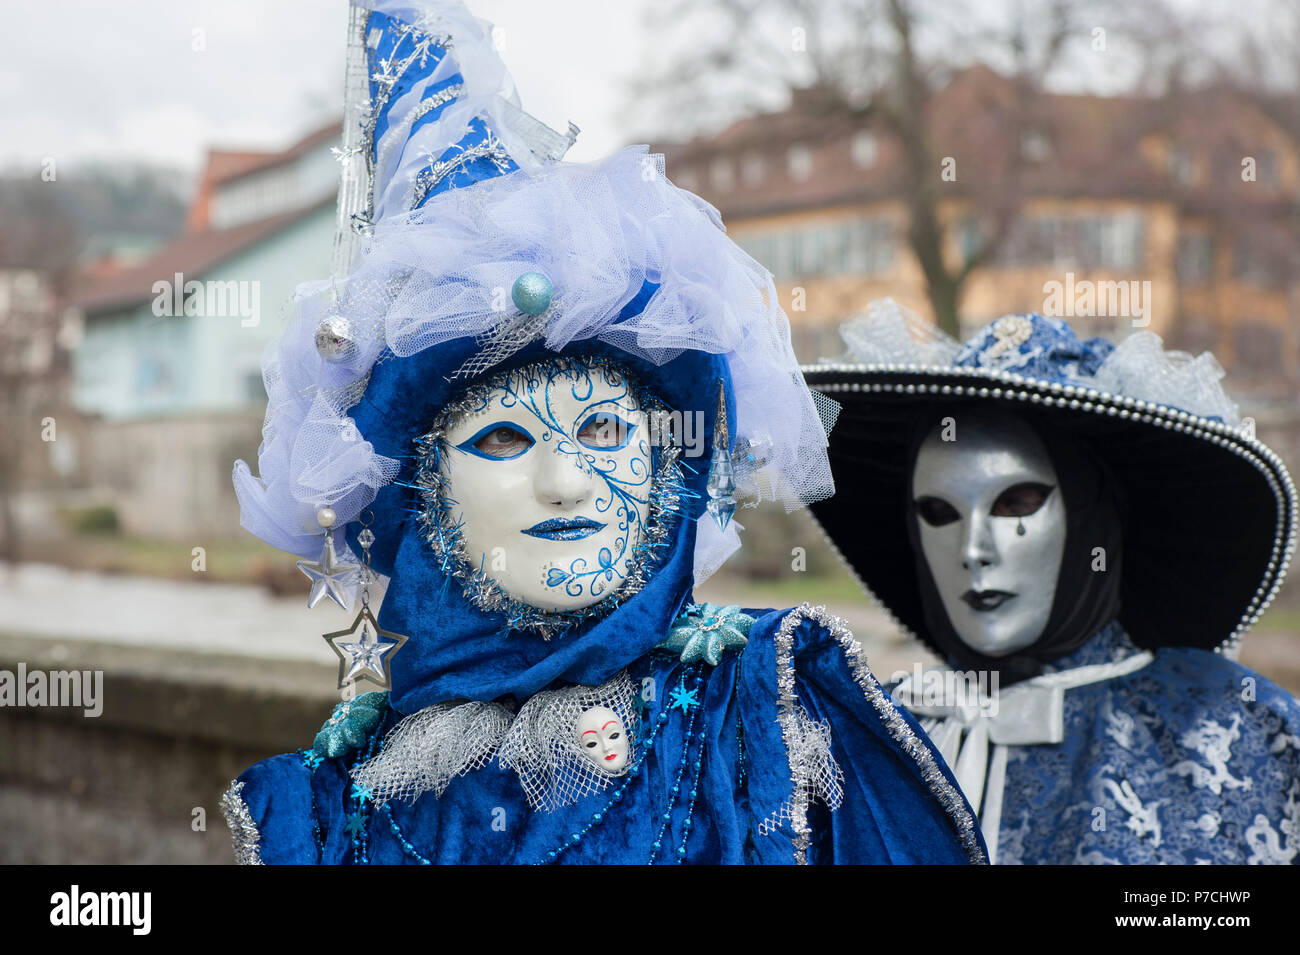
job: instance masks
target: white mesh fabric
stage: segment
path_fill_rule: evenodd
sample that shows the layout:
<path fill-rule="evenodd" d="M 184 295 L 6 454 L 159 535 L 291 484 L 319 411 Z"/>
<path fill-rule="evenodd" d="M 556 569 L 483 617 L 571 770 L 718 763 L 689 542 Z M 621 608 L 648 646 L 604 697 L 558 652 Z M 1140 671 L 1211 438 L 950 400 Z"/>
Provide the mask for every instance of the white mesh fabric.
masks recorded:
<path fill-rule="evenodd" d="M 909 364 L 942 366 L 950 364 L 960 349 L 959 342 L 914 312 L 899 305 L 891 298 L 873 300 L 864 314 L 844 322 L 839 331 L 848 351 L 850 360 L 864 364 Z"/>
<path fill-rule="evenodd" d="M 1068 383 L 1113 394 L 1161 404 L 1206 417 L 1218 417 L 1231 426 L 1240 426 L 1239 409 L 1223 389 L 1224 370 L 1209 351 L 1194 357 L 1182 351 L 1165 351 L 1161 337 L 1141 330 L 1128 336 L 1104 359 L 1094 375 L 1077 375 Z M 847 347 L 847 361 L 863 364 L 909 364 L 940 368 L 950 366 L 961 345 L 931 323 L 887 298 L 873 301 L 864 315 L 845 322 L 839 331 Z M 826 358 L 822 361 L 845 361 Z"/>
<path fill-rule="evenodd" d="M 594 707 L 607 707 L 619 716 L 629 736 L 629 767 L 634 760 L 638 729 L 636 709 L 632 706 L 636 691 L 626 672 L 622 670 L 615 678 L 598 687 L 576 686 L 535 694 L 521 708 L 499 749 L 498 758 L 502 765 L 514 769 L 533 809 L 550 811 L 569 804 L 591 793 L 602 791 L 623 775 L 610 773 L 596 765 L 581 749 L 576 731 L 582 713 Z"/>
<path fill-rule="evenodd" d="M 511 724 L 511 714 L 502 704 L 481 702 L 436 704 L 404 718 L 385 737 L 382 752 L 354 769 L 351 775 L 356 783 L 370 790 L 377 805 L 393 799 L 412 801 L 429 791 L 439 798 L 453 778 L 483 767 L 491 760 Z"/>
<path fill-rule="evenodd" d="M 1225 371 L 1210 352 L 1194 357 L 1182 351 L 1164 351 L 1161 337 L 1149 332 L 1136 332 L 1121 342 L 1092 377 L 1078 382 L 1103 391 L 1166 405 L 1207 417 L 1215 416 L 1234 427 L 1241 425 L 1237 405 L 1228 397 L 1221 384 Z"/>

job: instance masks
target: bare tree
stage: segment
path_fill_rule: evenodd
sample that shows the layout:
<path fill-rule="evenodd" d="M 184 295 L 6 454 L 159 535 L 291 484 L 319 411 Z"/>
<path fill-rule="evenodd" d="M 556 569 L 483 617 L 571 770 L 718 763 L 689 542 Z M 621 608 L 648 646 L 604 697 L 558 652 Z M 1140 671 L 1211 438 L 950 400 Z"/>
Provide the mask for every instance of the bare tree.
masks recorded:
<path fill-rule="evenodd" d="M 23 485 L 32 450 L 41 447 L 41 421 L 61 399 L 67 356 L 60 342 L 63 316 L 56 304 L 70 276 L 76 253 L 76 231 L 51 194 L 54 185 L 34 179 L 7 181 L 0 191 L 0 218 L 6 225 L 0 236 L 0 423 L 0 555 L 0 561 L 15 562 L 20 554 L 19 528 L 14 509 L 14 497 Z"/>
<path fill-rule="evenodd" d="M 1097 24 L 1116 21 L 1116 5 L 1106 0 L 1009 0 L 1005 3 L 956 9 L 950 0 L 683 0 L 664 9 L 656 30 L 677 29 L 682 53 L 648 74 L 636 90 L 641 103 L 666 104 L 676 117 L 687 116 L 714 127 L 721 117 L 769 109 L 792 89 L 816 87 L 829 130 L 837 128 L 834 120 L 878 122 L 900 144 L 902 195 L 908 213 L 907 242 L 922 271 L 930 304 L 940 326 L 957 335 L 962 291 L 971 274 L 997 255 L 1017 222 L 1021 205 L 1022 138 L 1048 76 L 1070 69 L 1069 53 L 1094 43 Z M 1001 105 L 996 135 L 976 135 L 963 140 L 959 183 L 944 181 L 941 163 L 959 145 L 942 140 L 933 120 L 936 97 L 956 73 L 979 62 L 990 66 L 1008 81 L 1010 94 Z M 957 255 L 940 207 L 947 197 L 965 198 L 973 207 L 967 224 L 975 229 Z M 670 124 L 673 135 L 684 132 L 681 122 Z"/>

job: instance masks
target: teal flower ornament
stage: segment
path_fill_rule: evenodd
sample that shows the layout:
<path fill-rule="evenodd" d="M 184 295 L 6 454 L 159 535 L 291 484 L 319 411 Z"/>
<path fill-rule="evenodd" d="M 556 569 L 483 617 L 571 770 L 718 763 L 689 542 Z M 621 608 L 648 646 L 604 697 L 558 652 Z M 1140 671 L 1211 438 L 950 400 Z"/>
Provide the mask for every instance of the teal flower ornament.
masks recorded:
<path fill-rule="evenodd" d="M 747 636 L 756 619 L 745 614 L 736 606 L 719 607 L 708 603 L 690 605 L 675 621 L 666 640 L 658 648 L 679 653 L 683 663 L 703 661 L 715 666 L 721 661 L 724 651 L 729 648 L 741 649 L 747 644 Z"/>
<path fill-rule="evenodd" d="M 313 745 L 313 753 L 330 758 L 335 758 L 361 746 L 382 720 L 388 704 L 388 694 L 384 692 L 369 692 L 336 705 L 331 716 L 316 736 Z"/>

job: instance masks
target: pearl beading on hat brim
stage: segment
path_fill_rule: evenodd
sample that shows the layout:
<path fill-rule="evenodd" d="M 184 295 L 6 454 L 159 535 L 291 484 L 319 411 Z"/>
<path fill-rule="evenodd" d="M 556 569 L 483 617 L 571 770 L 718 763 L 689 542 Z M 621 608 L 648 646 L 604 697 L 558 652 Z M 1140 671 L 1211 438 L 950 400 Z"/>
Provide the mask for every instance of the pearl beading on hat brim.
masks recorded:
<path fill-rule="evenodd" d="M 1037 405 L 1086 412 L 1140 422 L 1205 440 L 1245 459 L 1263 475 L 1274 495 L 1277 517 L 1271 552 L 1262 580 L 1235 629 L 1215 648 L 1216 652 L 1234 652 L 1245 633 L 1269 607 L 1284 580 L 1295 551 L 1297 496 L 1295 484 L 1281 458 L 1262 442 L 1229 425 L 1168 406 L 1080 386 L 1052 383 L 1014 373 L 974 368 L 904 364 L 880 364 L 828 363 L 802 366 L 802 373 L 924 375 L 976 380 L 982 384 L 879 382 L 833 382 L 810 385 L 811 389 L 825 394 L 873 392 L 1024 401 Z M 853 570 L 854 578 L 879 607 L 883 607 L 900 629 L 916 639 L 917 635 L 902 625 Z M 848 564 L 823 527 L 821 531 L 839 558 Z"/>

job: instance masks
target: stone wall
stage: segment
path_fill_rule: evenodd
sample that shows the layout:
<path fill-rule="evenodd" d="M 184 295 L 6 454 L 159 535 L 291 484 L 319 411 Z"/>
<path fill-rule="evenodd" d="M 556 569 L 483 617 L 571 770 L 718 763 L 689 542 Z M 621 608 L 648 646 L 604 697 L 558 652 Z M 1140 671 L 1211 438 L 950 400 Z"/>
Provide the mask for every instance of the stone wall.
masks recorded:
<path fill-rule="evenodd" d="M 232 863 L 229 832 L 217 802 L 233 778 L 250 765 L 267 756 L 308 745 L 338 698 L 329 692 L 335 672 L 314 664 L 96 643 L 61 642 L 0 634 L 0 670 L 17 671 L 19 661 L 31 669 L 104 670 L 103 715 L 90 719 L 79 709 L 0 707 L 0 863 Z"/>

